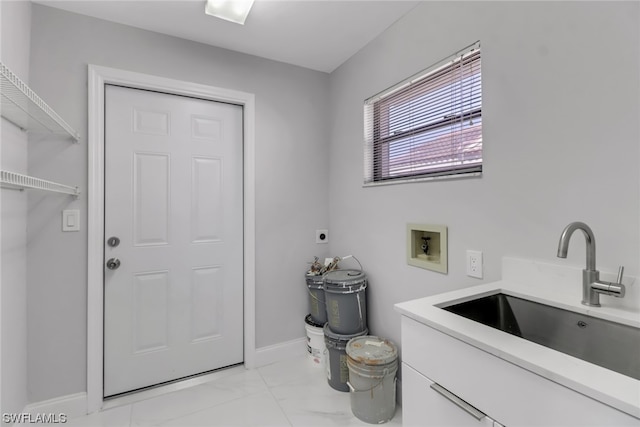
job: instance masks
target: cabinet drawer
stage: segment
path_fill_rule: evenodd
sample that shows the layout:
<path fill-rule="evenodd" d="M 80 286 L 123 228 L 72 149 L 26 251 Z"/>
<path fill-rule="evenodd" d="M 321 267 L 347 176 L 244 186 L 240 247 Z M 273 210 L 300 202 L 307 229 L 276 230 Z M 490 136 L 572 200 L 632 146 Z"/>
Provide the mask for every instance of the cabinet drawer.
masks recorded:
<path fill-rule="evenodd" d="M 640 420 L 525 369 L 403 315 L 402 320 L 402 351 L 403 363 L 442 386 L 462 399 L 479 408 L 505 425 L 516 425 L 545 426 L 552 425 L 575 426 L 640 426 Z M 407 399 L 405 393 L 403 372 L 403 402 Z"/>
<path fill-rule="evenodd" d="M 493 420 L 486 415 L 479 420 L 436 391 L 432 388 L 433 382 L 403 362 L 402 367 L 403 406 L 403 425 L 408 426 L 467 426 L 490 427 L 494 426 Z"/>

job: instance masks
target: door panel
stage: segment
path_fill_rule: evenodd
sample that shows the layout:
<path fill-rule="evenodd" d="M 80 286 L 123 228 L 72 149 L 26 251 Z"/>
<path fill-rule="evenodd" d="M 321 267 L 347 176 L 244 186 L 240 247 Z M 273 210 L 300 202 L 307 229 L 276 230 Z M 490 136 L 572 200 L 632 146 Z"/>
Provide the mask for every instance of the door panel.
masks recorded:
<path fill-rule="evenodd" d="M 169 301 L 169 282 L 168 271 L 156 272 L 134 274 L 133 293 L 134 301 L 132 305 L 133 315 L 132 327 L 133 331 L 133 339 L 132 348 L 134 355 L 152 351 L 168 349 Z"/>
<path fill-rule="evenodd" d="M 222 159 L 210 158 L 196 157 L 192 159 L 192 167 L 193 173 L 191 186 L 192 190 L 191 222 L 192 240 L 193 243 L 212 243 L 220 240 L 221 236 L 221 231 L 224 227 L 223 214 L 222 185 Z"/>
<path fill-rule="evenodd" d="M 108 85 L 105 89 L 105 259 L 118 258 L 122 264 L 115 270 L 105 268 L 104 395 L 109 396 L 242 362 L 243 334 L 242 107 L 210 101 Z M 106 242 L 113 235 L 120 239 L 119 246 L 111 247 Z"/>
<path fill-rule="evenodd" d="M 222 280 L 224 272 L 221 267 L 210 267 L 194 268 L 192 271 L 192 323 L 191 334 L 192 342 L 215 339 L 220 337 L 223 323 L 222 316 L 223 312 L 221 304 L 223 300 L 223 286 Z"/>
<path fill-rule="evenodd" d="M 134 153 L 134 161 L 133 182 L 134 192 L 133 197 L 134 245 L 139 246 L 164 245 L 168 244 L 170 208 L 170 157 L 164 154 L 144 153 Z"/>

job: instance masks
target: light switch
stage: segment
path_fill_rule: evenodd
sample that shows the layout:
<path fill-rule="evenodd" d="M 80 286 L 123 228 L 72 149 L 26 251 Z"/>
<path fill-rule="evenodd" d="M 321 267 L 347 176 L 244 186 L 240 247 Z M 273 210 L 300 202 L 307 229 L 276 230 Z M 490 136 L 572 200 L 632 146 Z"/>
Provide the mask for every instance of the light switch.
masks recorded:
<path fill-rule="evenodd" d="M 80 231 L 80 210 L 64 210 L 62 217 L 62 231 L 66 232 L 69 231 Z"/>

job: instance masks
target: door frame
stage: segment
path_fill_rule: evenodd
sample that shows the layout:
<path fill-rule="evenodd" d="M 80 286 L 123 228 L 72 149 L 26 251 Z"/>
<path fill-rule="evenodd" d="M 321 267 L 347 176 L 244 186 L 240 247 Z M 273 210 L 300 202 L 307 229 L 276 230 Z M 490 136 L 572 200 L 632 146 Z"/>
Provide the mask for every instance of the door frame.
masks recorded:
<path fill-rule="evenodd" d="M 104 295 L 103 291 L 104 271 L 104 143 L 105 84 L 114 84 L 133 88 L 150 90 L 177 95 L 190 96 L 214 101 L 225 102 L 243 106 L 243 278 L 244 282 L 243 321 L 244 342 L 243 355 L 245 368 L 255 368 L 256 358 L 255 335 L 255 110 L 255 94 L 134 72 L 89 64 L 88 69 L 88 197 L 87 229 L 88 235 L 87 294 L 87 414 L 103 408 L 103 379 Z"/>

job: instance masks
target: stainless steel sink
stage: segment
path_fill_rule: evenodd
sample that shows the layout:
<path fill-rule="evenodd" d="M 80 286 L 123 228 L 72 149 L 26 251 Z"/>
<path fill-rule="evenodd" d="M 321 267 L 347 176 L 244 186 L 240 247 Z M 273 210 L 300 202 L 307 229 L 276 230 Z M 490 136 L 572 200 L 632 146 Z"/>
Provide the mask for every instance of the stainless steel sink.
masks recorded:
<path fill-rule="evenodd" d="M 628 376 L 640 380 L 640 329 L 546 305 L 503 294 L 497 294 L 440 308 L 497 329 Z"/>

